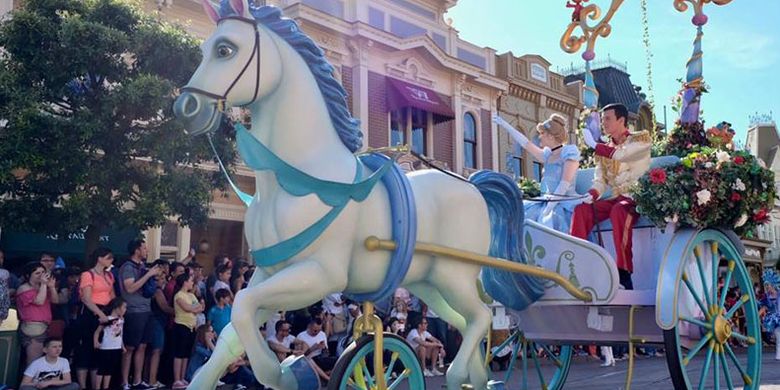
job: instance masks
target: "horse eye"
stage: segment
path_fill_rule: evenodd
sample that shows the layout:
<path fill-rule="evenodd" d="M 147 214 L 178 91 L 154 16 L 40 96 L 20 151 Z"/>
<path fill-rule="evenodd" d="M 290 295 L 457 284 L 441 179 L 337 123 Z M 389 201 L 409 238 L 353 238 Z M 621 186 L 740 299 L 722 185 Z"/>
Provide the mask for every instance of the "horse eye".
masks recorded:
<path fill-rule="evenodd" d="M 222 44 L 217 47 L 217 56 L 221 58 L 225 58 L 230 56 L 234 53 L 234 49 L 226 44 Z"/>

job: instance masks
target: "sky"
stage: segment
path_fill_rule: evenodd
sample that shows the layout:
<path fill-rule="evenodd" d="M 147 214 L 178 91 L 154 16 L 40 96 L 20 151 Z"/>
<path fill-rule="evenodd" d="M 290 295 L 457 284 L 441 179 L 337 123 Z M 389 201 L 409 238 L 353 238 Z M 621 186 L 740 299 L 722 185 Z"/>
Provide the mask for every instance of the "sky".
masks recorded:
<path fill-rule="evenodd" d="M 703 50 L 704 78 L 711 91 L 703 96 L 702 105 L 707 128 L 724 120 L 731 122 L 737 132 L 736 140 L 744 144 L 750 117 L 754 113 L 769 114 L 772 110 L 774 120 L 780 122 L 780 22 L 780 0 L 735 0 L 723 7 L 709 3 L 703 8 L 710 21 L 704 26 Z M 570 21 L 572 10 L 565 7 L 566 0 L 460 0 L 444 17 L 451 19 L 461 38 L 472 43 L 493 48 L 500 54 L 510 50 L 514 55 L 539 54 L 552 63 L 551 70 L 556 71 L 560 68 L 585 65 L 580 53 L 566 54 L 559 46 L 560 39 Z M 691 23 L 692 7 L 685 13 L 675 11 L 672 0 L 647 0 L 651 42 L 653 81 L 657 121 L 664 123 L 664 105 L 667 106 L 667 123 L 671 127 L 678 115 L 670 109 L 670 101 L 680 88 L 677 79 L 685 76 L 685 65 L 692 52 L 692 43 L 695 36 L 695 26 Z M 612 19 L 612 34 L 595 42 L 596 61 L 608 59 L 627 64 L 633 84 L 642 86 L 644 92 L 648 93 L 645 47 L 642 41 L 643 30 L 640 0 L 626 0 Z M 598 4 L 605 15 L 611 0 L 591 0 L 588 4 Z"/>

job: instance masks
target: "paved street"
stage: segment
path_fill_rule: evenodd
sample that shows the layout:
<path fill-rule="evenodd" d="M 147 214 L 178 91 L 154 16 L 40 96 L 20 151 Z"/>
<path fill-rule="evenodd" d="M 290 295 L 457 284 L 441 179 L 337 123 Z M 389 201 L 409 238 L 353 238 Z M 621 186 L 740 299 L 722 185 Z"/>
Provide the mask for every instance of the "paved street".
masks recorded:
<path fill-rule="evenodd" d="M 615 367 L 603 368 L 599 366 L 600 361 L 591 358 L 581 357 L 575 357 L 564 389 L 570 389 L 585 390 L 624 389 L 627 370 L 627 361 L 618 361 Z M 656 357 L 652 358 L 639 357 L 636 361 L 633 377 L 632 388 L 638 390 L 642 389 L 665 390 L 673 388 L 669 375 L 665 358 Z M 780 390 L 780 362 L 774 361 L 774 353 L 765 351 L 764 354 L 762 370 L 761 389 Z M 508 390 L 521 390 L 520 382 L 521 369 L 515 369 L 509 383 Z M 445 382 L 443 377 L 428 378 L 427 387 L 430 390 L 443 388 Z M 539 383 L 535 376 L 535 372 L 531 365 L 528 389 L 540 389 Z M 501 380 L 505 376 L 504 372 L 492 373 L 493 379 Z M 543 366 L 546 377 L 550 376 L 551 368 L 549 363 Z M 725 389 L 725 383 L 721 380 L 721 387 Z M 735 380 L 739 375 L 733 373 Z M 741 385 L 741 381 L 734 384 Z"/>

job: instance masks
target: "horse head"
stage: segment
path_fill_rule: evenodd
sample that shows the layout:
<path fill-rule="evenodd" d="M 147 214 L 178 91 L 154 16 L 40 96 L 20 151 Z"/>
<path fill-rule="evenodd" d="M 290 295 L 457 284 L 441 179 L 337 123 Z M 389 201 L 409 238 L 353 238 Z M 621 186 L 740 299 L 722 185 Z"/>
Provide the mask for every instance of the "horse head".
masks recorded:
<path fill-rule="evenodd" d="M 283 73 L 282 62 L 274 34 L 256 20 L 249 7 L 247 0 L 223 0 L 219 7 L 206 0 L 202 0 L 203 8 L 212 21 L 217 24 L 217 29 L 201 46 L 203 57 L 202 61 L 174 104 L 174 114 L 184 121 L 185 128 L 192 136 L 215 131 L 219 126 L 223 112 L 229 106 L 246 106 L 262 99 L 278 87 Z"/>

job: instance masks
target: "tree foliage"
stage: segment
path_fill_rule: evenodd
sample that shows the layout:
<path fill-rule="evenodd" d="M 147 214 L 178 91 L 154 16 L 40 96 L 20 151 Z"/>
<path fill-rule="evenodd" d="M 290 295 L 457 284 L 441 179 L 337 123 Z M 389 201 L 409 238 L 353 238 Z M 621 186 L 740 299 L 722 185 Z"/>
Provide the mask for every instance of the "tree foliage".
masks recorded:
<path fill-rule="evenodd" d="M 49 233 L 68 233 L 87 228 L 88 248 L 96 243 L 97 235 L 108 226 L 144 228 L 161 225 L 173 215 L 184 225 L 203 223 L 207 219 L 212 188 L 225 186 L 217 172 L 192 168 L 213 157 L 205 137 L 189 138 L 171 112 L 175 88 L 185 84 L 201 59 L 197 40 L 179 27 L 142 13 L 136 4 L 120 0 L 28 0 L 0 27 L 0 148 L 0 226 L 13 229 Z M 235 153 L 227 130 L 221 130 L 214 139 L 224 161 L 233 161 Z"/>

